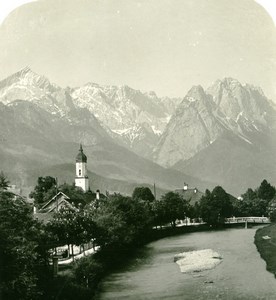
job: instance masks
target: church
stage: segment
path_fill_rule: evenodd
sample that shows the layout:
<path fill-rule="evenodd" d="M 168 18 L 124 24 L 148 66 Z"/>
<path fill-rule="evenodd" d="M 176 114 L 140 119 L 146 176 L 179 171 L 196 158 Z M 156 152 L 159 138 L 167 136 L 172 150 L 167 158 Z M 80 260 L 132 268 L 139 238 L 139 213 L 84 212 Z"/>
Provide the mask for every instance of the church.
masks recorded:
<path fill-rule="evenodd" d="M 79 187 L 85 192 L 87 192 L 89 189 L 90 188 L 89 183 L 89 179 L 87 173 L 87 158 L 83 151 L 82 144 L 80 144 L 80 148 L 78 153 L 76 157 L 76 169 L 75 182 L 75 186 Z"/>
<path fill-rule="evenodd" d="M 45 222 L 51 220 L 55 212 L 59 211 L 62 208 L 68 207 L 72 209 L 77 209 L 70 202 L 71 199 L 65 194 L 62 192 L 56 192 L 58 193 L 54 196 L 39 209 L 39 211 L 36 210 L 36 207 L 34 207 L 34 214 L 35 218 Z M 87 157 L 83 151 L 82 145 L 80 143 L 80 147 L 75 161 L 76 166 L 75 179 L 75 186 L 81 188 L 85 192 L 89 191 L 90 189 L 88 174 L 87 169 Z M 98 189 L 96 192 L 96 199 L 100 199 L 100 192 Z"/>

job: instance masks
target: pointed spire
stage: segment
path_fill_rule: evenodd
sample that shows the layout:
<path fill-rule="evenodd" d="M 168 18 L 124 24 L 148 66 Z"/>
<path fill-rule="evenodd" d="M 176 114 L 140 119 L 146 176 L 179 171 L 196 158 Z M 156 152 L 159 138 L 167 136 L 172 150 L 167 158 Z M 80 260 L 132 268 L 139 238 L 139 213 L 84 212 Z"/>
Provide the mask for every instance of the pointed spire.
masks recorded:
<path fill-rule="evenodd" d="M 82 144 L 80 142 L 80 147 L 79 151 L 83 152 Z"/>

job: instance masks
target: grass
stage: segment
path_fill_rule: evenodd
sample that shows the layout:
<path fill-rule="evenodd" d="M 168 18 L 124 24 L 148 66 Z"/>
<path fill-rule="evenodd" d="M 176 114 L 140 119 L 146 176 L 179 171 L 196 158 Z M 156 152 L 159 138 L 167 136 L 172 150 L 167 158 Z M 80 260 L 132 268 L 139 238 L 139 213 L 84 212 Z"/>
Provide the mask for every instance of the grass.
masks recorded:
<path fill-rule="evenodd" d="M 267 267 L 266 267 L 269 272 L 273 273 L 276 278 L 276 225 L 275 223 L 266 227 L 258 229 L 255 235 L 255 243 L 258 250 L 261 256 L 266 262 Z M 268 240 L 263 239 L 263 236 L 268 236 L 272 238 Z"/>

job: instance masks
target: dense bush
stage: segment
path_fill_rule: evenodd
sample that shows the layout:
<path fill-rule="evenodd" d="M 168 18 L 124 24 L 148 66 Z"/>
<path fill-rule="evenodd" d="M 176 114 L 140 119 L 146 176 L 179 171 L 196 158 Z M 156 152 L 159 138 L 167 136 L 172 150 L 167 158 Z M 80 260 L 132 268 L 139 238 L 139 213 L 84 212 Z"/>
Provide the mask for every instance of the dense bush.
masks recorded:
<path fill-rule="evenodd" d="M 200 201 L 199 206 L 200 215 L 204 221 L 208 224 L 212 225 L 216 225 L 221 224 L 225 222 L 225 218 L 231 216 L 233 211 L 233 207 L 229 196 L 221 186 L 216 186 L 211 193 L 208 189 Z"/>
<path fill-rule="evenodd" d="M 10 193 L 1 192 L 0 195 L 0 276 L 0 295 L 5 299 L 38 299 L 43 293 L 43 287 L 48 278 L 48 260 L 49 262 L 48 252 L 44 244 L 46 235 L 41 224 L 34 220 L 29 206 L 19 200 L 14 200 Z"/>

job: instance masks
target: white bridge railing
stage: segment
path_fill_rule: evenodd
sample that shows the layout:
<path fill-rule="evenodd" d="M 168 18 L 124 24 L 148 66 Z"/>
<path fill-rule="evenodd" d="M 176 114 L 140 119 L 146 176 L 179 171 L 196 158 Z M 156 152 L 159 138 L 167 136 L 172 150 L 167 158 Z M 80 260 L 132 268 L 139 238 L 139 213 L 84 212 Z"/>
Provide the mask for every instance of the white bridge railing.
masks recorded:
<path fill-rule="evenodd" d="M 270 223 L 270 221 L 268 217 L 232 217 L 230 218 L 226 218 L 226 223 L 246 223 L 244 222 L 251 223 Z"/>

